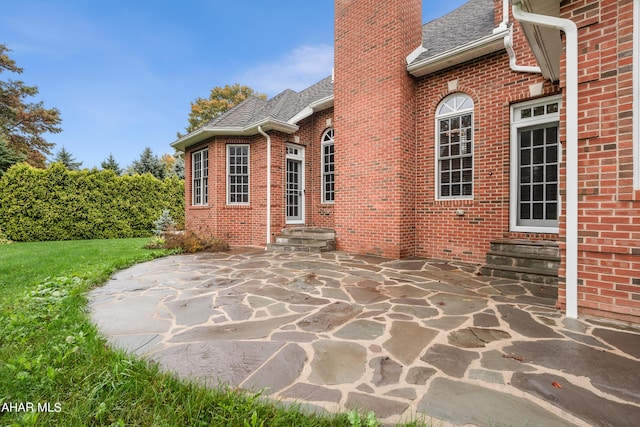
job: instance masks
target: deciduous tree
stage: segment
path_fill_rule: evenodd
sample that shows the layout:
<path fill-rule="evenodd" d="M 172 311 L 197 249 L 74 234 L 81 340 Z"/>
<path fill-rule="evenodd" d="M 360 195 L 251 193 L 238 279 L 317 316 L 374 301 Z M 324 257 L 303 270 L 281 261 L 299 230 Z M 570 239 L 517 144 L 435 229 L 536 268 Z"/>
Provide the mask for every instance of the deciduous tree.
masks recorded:
<path fill-rule="evenodd" d="M 250 96 L 255 96 L 262 99 L 266 99 L 268 95 L 255 92 L 252 88 L 237 83 L 233 85 L 226 85 L 223 87 L 213 87 L 208 98 L 197 98 L 191 105 L 191 110 L 189 114 L 189 124 L 186 128 L 187 132 L 191 132 L 199 128 L 217 116 L 243 101 Z M 183 136 L 178 132 L 178 137 Z"/>
<path fill-rule="evenodd" d="M 23 81 L 8 79 L 5 81 L 0 79 L 0 133 L 5 135 L 8 147 L 16 153 L 25 155 L 27 162 L 36 167 L 44 167 L 46 155 L 51 154 L 51 148 L 55 145 L 45 140 L 43 135 L 47 133 L 58 133 L 63 130 L 58 126 L 61 122 L 59 109 L 51 108 L 45 108 L 43 102 L 28 102 L 27 100 L 38 94 L 38 86 L 27 86 Z M 10 50 L 5 44 L 0 44 L 0 74 L 6 71 L 16 74 L 22 73 L 23 69 L 17 66 L 15 62 L 7 55 Z"/>

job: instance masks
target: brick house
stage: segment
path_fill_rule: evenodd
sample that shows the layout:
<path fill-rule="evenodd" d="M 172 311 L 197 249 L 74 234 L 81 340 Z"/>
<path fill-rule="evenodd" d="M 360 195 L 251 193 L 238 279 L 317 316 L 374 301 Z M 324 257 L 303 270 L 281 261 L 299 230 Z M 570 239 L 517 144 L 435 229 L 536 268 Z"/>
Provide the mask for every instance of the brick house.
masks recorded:
<path fill-rule="evenodd" d="M 268 101 L 251 98 L 171 145 L 186 153 L 186 227 L 223 237 L 233 245 L 265 246 L 274 242 L 282 229 L 305 226 L 335 230 L 337 249 L 396 258 L 415 256 L 484 264 L 483 274 L 507 275 L 558 285 L 558 304 L 573 318 L 578 312 L 640 323 L 640 182 L 638 25 L 640 0 L 471 0 L 448 15 L 422 25 L 421 0 L 335 0 L 335 74 L 298 93 L 288 89 Z M 522 263 L 508 253 L 520 247 L 534 258 Z"/>

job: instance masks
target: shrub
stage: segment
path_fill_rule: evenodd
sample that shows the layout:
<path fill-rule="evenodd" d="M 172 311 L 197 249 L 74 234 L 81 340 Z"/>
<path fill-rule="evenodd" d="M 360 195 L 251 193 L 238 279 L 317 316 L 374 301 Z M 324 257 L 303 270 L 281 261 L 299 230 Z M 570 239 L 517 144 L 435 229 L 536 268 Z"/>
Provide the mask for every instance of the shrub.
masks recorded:
<path fill-rule="evenodd" d="M 179 249 L 183 252 L 188 253 L 201 252 L 199 251 L 216 252 L 225 251 L 229 249 L 228 243 L 218 237 L 212 236 L 206 236 L 200 233 L 197 233 L 191 230 L 187 230 L 186 232 L 166 233 L 164 237 L 165 242 L 163 248 L 168 249 Z"/>
<path fill-rule="evenodd" d="M 55 163 L 46 169 L 36 169 L 24 164 L 13 165 L 0 179 L 0 223 L 9 240 L 21 241 L 64 240 L 137 237 L 151 236 L 154 226 L 153 222 L 165 209 L 179 226 L 184 223 L 184 181 L 176 178 L 160 180 L 150 175 L 118 176 L 111 170 L 95 170 L 69 171 L 60 164 Z"/>
<path fill-rule="evenodd" d="M 12 243 L 12 242 L 6 235 L 2 230 L 2 228 L 0 228 L 0 245 L 3 245 Z"/>
<path fill-rule="evenodd" d="M 164 209 L 159 217 L 153 222 L 154 226 L 153 234 L 156 236 L 161 236 L 170 231 L 175 231 L 175 223 L 168 209 Z"/>

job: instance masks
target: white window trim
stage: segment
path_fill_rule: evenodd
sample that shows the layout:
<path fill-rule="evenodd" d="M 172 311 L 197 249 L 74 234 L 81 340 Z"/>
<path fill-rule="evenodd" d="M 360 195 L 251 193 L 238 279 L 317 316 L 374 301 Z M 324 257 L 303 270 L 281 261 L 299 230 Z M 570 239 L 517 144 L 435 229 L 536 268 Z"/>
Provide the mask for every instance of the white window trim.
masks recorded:
<path fill-rule="evenodd" d="M 227 180 L 226 189 L 226 201 L 227 205 L 236 206 L 246 206 L 250 205 L 251 193 L 251 187 L 250 183 L 251 179 L 251 170 L 250 163 L 251 165 L 250 152 L 250 144 L 228 144 L 226 147 L 226 182 Z M 231 147 L 247 147 L 247 171 L 248 179 L 247 202 L 231 202 L 230 199 L 231 194 L 230 189 L 231 189 L 230 170 L 230 151 Z"/>
<path fill-rule="evenodd" d="M 560 111 L 562 107 L 562 96 L 554 96 L 512 105 L 510 115 L 511 115 L 510 138 L 510 192 L 509 196 L 510 204 L 510 231 L 515 232 L 542 233 L 547 234 L 555 234 L 559 233 L 559 227 L 543 227 L 518 225 L 518 179 L 519 174 L 518 169 L 519 163 L 518 140 L 518 131 L 520 128 L 533 126 L 552 122 L 556 122 L 560 123 Z M 518 111 L 525 108 L 531 108 L 535 106 L 548 104 L 554 102 L 559 102 L 557 113 L 517 120 L 515 118 Z M 558 164 L 562 164 L 562 145 L 560 140 L 558 140 Z M 558 197 L 558 217 L 560 217 L 562 209 L 562 200 L 560 194 Z"/>
<path fill-rule="evenodd" d="M 633 152 L 634 190 L 640 190 L 640 39 L 640 0 L 634 0 L 633 7 L 633 38 L 634 42 L 633 49 L 633 137 Z"/>
<path fill-rule="evenodd" d="M 192 196 L 191 201 L 192 206 L 208 206 L 208 147 L 191 153 L 191 190 Z M 195 176 L 196 170 L 194 166 L 196 161 L 194 159 L 197 154 L 200 154 L 201 170 L 200 183 L 201 195 L 201 202 L 197 203 L 195 199 L 196 198 L 195 191 L 195 187 L 193 184 L 196 179 Z M 205 169 L 203 159 L 203 155 L 206 151 L 207 155 L 207 163 L 206 167 L 207 171 L 206 178 L 203 172 Z"/>
<path fill-rule="evenodd" d="M 305 147 L 297 144 L 286 144 L 287 149 L 286 160 L 295 160 L 300 161 L 300 180 L 301 190 L 299 202 L 300 219 L 294 220 L 287 218 L 287 212 L 285 211 L 285 218 L 286 224 L 298 225 L 305 224 L 306 218 L 306 213 L 305 208 L 306 204 L 305 189 L 306 181 L 305 168 L 306 170 L 305 161 Z M 294 149 L 297 154 L 289 153 L 289 148 Z M 285 210 L 288 208 L 287 203 L 285 200 Z M 285 173 L 287 173 L 287 167 L 285 164 Z M 284 181 L 288 181 L 286 177 Z"/>
<path fill-rule="evenodd" d="M 474 126 L 475 122 L 475 104 L 470 96 L 463 92 L 456 92 L 447 96 L 440 102 L 436 108 L 435 123 L 434 127 L 435 131 L 435 171 L 435 200 L 440 201 L 463 200 L 474 200 L 475 172 L 475 130 Z M 439 119 L 462 115 L 467 112 L 471 112 L 471 148 L 472 168 L 471 195 L 465 196 L 441 196 L 440 179 L 440 153 L 439 126 Z M 454 96 L 465 96 L 471 100 L 473 104 L 472 108 L 446 114 L 438 115 L 438 111 L 441 107 L 449 98 Z"/>
<path fill-rule="evenodd" d="M 334 142 L 335 132 L 334 137 L 331 138 L 331 141 L 324 141 L 325 137 L 329 131 L 334 131 L 333 127 L 324 131 L 321 138 L 321 180 L 320 178 L 321 185 L 321 204 L 335 204 L 335 146 Z M 325 166 L 325 155 L 324 150 L 327 145 L 334 145 L 334 173 L 333 171 L 334 179 L 334 200 L 326 200 L 325 181 L 325 174 L 324 170 Z"/>

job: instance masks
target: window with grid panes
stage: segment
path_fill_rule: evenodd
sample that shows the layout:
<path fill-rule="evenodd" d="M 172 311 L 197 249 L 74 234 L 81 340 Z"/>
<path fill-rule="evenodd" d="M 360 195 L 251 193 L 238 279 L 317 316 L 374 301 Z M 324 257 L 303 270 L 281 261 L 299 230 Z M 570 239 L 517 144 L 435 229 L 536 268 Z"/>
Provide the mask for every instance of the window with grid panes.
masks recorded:
<path fill-rule="evenodd" d="M 556 233 L 558 229 L 558 218 L 560 213 L 559 168 L 561 160 L 561 147 L 559 139 L 560 97 L 551 97 L 523 103 L 512 106 L 512 120 L 511 168 L 510 221 L 512 230 L 516 231 L 550 233 Z"/>
<path fill-rule="evenodd" d="M 232 144 L 234 145 L 227 145 L 227 203 L 239 205 L 249 204 L 249 145 Z"/>
<path fill-rule="evenodd" d="M 436 122 L 437 145 L 436 149 L 437 157 L 437 198 L 444 199 L 473 198 L 473 111 L 474 105 L 472 99 L 467 95 L 458 93 L 447 97 L 440 104 L 437 109 Z"/>
<path fill-rule="evenodd" d="M 322 139 L 322 203 L 333 203 L 335 194 L 334 185 L 334 129 L 329 129 L 323 133 Z"/>
<path fill-rule="evenodd" d="M 201 205 L 208 205 L 208 149 L 204 149 L 192 153 L 192 205 L 196 206 Z"/>

